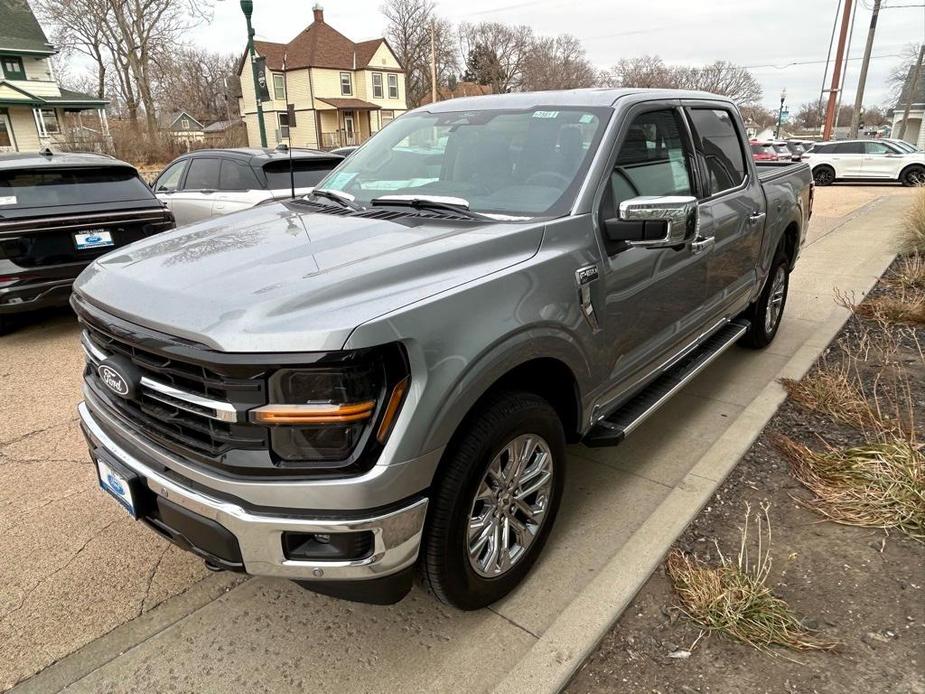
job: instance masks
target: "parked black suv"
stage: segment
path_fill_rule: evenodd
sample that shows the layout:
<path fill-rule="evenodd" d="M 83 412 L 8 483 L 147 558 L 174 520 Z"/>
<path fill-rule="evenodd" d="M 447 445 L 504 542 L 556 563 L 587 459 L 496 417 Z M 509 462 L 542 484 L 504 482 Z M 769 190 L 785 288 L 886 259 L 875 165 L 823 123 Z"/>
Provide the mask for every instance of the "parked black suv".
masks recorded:
<path fill-rule="evenodd" d="M 104 155 L 41 152 L 0 155 L 0 334 L 8 326 L 11 315 L 43 307 L 67 304 L 74 278 L 94 259 L 116 248 L 176 226 L 173 217 L 129 164 Z"/>

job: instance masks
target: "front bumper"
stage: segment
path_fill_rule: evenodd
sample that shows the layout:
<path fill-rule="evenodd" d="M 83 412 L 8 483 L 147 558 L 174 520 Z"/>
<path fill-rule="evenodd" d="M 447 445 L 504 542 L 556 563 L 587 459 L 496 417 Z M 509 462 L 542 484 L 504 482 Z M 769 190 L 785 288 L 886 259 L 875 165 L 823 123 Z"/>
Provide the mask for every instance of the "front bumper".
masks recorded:
<path fill-rule="evenodd" d="M 325 583 L 340 581 L 369 581 L 407 571 L 416 561 L 426 514 L 427 498 L 420 498 L 399 509 L 359 518 L 338 518 L 323 514 L 313 517 L 309 510 L 295 514 L 290 511 L 257 513 L 233 502 L 219 499 L 185 485 L 158 471 L 118 444 L 100 425 L 85 403 L 80 403 L 78 410 L 83 430 L 92 450 L 100 448 L 143 479 L 143 484 L 154 494 L 229 531 L 237 540 L 244 571 L 254 575 L 283 577 L 299 581 Z M 282 538 L 284 532 L 328 534 L 371 532 L 373 539 L 371 552 L 363 558 L 348 560 L 293 560 L 285 556 Z"/>

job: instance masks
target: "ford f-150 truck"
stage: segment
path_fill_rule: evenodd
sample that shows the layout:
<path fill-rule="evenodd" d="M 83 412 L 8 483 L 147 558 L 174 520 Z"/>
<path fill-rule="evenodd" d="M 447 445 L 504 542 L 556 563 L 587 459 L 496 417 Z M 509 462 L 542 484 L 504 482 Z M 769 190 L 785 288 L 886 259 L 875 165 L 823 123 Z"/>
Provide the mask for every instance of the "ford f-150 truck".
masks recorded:
<path fill-rule="evenodd" d="M 290 578 L 318 592 L 367 602 L 396 602 L 409 591 L 415 570 L 436 598 L 466 610 L 486 606 L 511 591 L 536 562 L 562 501 L 567 445 L 615 446 L 718 355 L 735 343 L 761 349 L 775 338 L 811 211 L 811 174 L 806 165 L 756 170 L 740 116 L 728 99 L 696 92 L 619 89 L 510 94 L 448 100 L 412 111 L 390 124 L 327 176 L 310 196 L 215 219 L 143 240 L 98 259 L 80 275 L 72 303 L 82 322 L 86 365 L 80 417 L 104 489 L 156 532 L 202 557 L 211 568 Z"/>

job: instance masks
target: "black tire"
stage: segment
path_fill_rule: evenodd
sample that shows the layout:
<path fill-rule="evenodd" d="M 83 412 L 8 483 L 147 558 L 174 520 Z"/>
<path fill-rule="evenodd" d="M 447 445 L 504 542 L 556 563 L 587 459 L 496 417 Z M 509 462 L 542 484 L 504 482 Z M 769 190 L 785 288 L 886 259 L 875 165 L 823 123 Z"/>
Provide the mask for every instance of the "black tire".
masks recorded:
<path fill-rule="evenodd" d="M 785 307 L 789 286 L 790 262 L 782 243 L 776 253 L 764 286 L 757 300 L 746 311 L 743 316 L 751 322 L 749 328 L 740 341 L 743 346 L 755 349 L 765 348 L 772 342 L 778 331 Z M 779 299 L 779 306 L 775 309 L 776 304 L 771 298 Z M 779 290 L 783 292 L 779 297 L 775 296 Z"/>
<path fill-rule="evenodd" d="M 423 584 L 439 600 L 463 610 L 472 610 L 486 607 L 509 593 L 526 575 L 541 552 L 553 524 L 561 500 L 564 478 L 566 441 L 562 425 L 554 409 L 545 399 L 528 392 L 501 392 L 488 397 L 477 413 L 467 421 L 447 452 L 432 492 L 419 565 Z M 470 560 L 468 528 L 476 494 L 491 464 L 510 442 L 525 434 L 539 437 L 548 446 L 552 477 L 542 521 L 521 555 L 500 575 L 490 578 L 477 573 Z"/>
<path fill-rule="evenodd" d="M 814 181 L 817 186 L 828 186 L 835 182 L 835 171 L 831 166 L 825 165 L 821 165 L 814 168 L 812 171 Z"/>
<path fill-rule="evenodd" d="M 911 187 L 921 186 L 925 185 L 925 167 L 916 165 L 908 167 L 900 174 L 900 181 L 904 186 Z"/>
<path fill-rule="evenodd" d="M 11 331 L 12 327 L 11 319 L 7 316 L 0 314 L 0 336 L 4 335 Z"/>

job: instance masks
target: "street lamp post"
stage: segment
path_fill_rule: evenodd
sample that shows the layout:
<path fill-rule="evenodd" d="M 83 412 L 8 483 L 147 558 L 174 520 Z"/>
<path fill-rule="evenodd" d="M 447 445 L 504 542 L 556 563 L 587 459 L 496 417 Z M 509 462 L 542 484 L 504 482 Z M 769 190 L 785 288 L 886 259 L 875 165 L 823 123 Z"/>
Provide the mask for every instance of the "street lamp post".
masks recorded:
<path fill-rule="evenodd" d="M 247 49 L 252 68 L 252 77 L 256 103 L 258 124 L 261 143 L 262 147 L 267 148 L 267 139 L 263 113 L 262 102 L 258 86 L 258 78 L 255 49 L 254 48 L 253 38 L 255 33 L 251 24 L 251 18 L 253 10 L 253 0 L 240 0 L 240 5 L 243 13 L 246 19 L 248 40 L 247 38 Z"/>
<path fill-rule="evenodd" d="M 780 98 L 780 104 L 777 122 L 775 133 L 775 139 L 780 139 L 780 133 L 784 111 L 784 107 L 786 96 L 786 88 L 784 88 L 781 93 Z"/>

